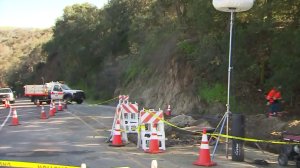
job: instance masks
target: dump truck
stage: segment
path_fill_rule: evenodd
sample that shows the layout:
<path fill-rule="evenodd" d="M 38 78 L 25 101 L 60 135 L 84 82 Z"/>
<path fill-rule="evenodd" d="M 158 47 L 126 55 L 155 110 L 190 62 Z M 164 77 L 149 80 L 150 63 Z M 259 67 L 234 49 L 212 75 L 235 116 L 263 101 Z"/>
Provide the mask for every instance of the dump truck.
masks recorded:
<path fill-rule="evenodd" d="M 36 103 L 38 102 L 42 103 L 45 102 L 50 105 L 51 100 L 62 100 L 66 102 L 66 103 L 70 103 L 74 101 L 78 104 L 80 104 L 84 101 L 85 97 L 85 95 L 84 91 L 80 90 L 76 90 L 72 89 L 65 84 L 60 82 L 50 82 L 40 85 L 25 85 L 24 88 L 24 96 L 29 97 L 34 104 L 38 104 Z"/>

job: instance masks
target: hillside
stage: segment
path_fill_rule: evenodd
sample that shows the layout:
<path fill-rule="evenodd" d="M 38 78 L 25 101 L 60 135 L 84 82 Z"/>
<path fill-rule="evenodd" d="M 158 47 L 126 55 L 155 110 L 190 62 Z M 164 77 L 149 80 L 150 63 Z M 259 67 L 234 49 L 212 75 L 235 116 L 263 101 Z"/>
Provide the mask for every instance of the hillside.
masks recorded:
<path fill-rule="evenodd" d="M 42 44 L 48 41 L 52 37 L 52 33 L 50 29 L 46 30 L 32 29 L 10 28 L 0 28 L 0 59 L 2 60 L 2 64 L 0 66 L 1 70 L 0 81 L 1 87 L 9 85 L 10 80 L 15 84 L 19 82 L 23 77 L 20 76 L 26 76 L 26 73 L 31 73 L 34 71 L 33 67 L 37 64 L 41 62 L 45 62 L 46 56 L 42 51 Z M 21 79 L 15 80 L 15 75 L 21 77 Z M 19 73 L 22 72 L 22 74 Z"/>
<path fill-rule="evenodd" d="M 209 114 L 224 114 L 226 107 L 227 90 L 228 40 L 229 33 L 227 20 L 229 16 L 214 9 L 210 1 L 202 1 L 196 0 L 188 1 L 176 0 L 176 4 L 169 0 L 157 1 L 148 0 L 142 1 L 134 0 L 130 1 L 112 0 L 102 9 L 86 3 L 66 7 L 63 15 L 57 22 L 53 30 L 53 38 L 45 38 L 46 42 L 41 45 L 33 44 L 24 50 L 25 54 L 20 54 L 19 49 L 14 59 L 24 57 L 16 74 L 8 74 L 5 79 L 13 87 L 18 88 L 27 83 L 39 83 L 43 81 L 62 80 L 87 92 L 88 99 L 99 102 L 110 99 L 120 94 L 127 94 L 143 106 L 151 108 L 164 108 L 170 103 L 175 114 L 183 113 L 196 115 Z M 286 109 L 292 113 L 296 113 L 299 109 L 300 87 L 299 50 L 297 46 L 300 38 L 299 23 L 299 2 L 293 1 L 289 3 L 258 0 L 250 11 L 237 14 L 235 19 L 233 65 L 231 84 L 231 111 L 236 113 L 255 114 L 263 114 L 265 110 L 265 103 L 264 94 L 273 86 L 281 85 L 283 89 L 282 93 L 285 101 Z M 6 48 L 6 56 L 11 51 Z M 24 55 L 30 56 L 25 59 Z"/>

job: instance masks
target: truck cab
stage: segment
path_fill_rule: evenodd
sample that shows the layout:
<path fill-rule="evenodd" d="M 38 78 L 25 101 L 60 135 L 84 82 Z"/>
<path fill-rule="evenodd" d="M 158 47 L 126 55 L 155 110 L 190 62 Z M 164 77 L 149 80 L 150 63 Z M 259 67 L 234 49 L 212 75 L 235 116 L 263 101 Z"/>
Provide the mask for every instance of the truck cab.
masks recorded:
<path fill-rule="evenodd" d="M 62 100 L 64 96 L 64 94 L 63 90 L 61 86 L 61 84 L 53 84 L 53 86 L 49 89 L 52 89 L 48 92 L 50 92 L 50 98 L 53 100 Z"/>
<path fill-rule="evenodd" d="M 46 84 L 49 89 L 51 89 L 50 95 L 51 97 L 51 99 L 62 99 L 66 101 L 68 103 L 70 103 L 74 101 L 78 104 L 80 104 L 84 101 L 85 97 L 85 95 L 84 91 L 80 90 L 76 90 L 72 89 L 67 85 L 63 83 L 57 82 L 51 82 Z"/>

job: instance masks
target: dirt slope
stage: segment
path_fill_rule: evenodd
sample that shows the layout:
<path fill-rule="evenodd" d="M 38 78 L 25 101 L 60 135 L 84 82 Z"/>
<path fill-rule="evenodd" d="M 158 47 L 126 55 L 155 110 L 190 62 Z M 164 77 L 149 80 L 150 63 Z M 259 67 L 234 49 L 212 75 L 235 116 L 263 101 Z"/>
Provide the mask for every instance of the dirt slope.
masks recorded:
<path fill-rule="evenodd" d="M 261 115 L 255 115 L 247 116 L 246 119 L 246 135 L 248 138 L 252 138 L 266 140 L 282 140 L 281 136 L 283 131 L 294 134 L 300 134 L 300 120 L 296 119 L 291 119 L 289 120 L 276 117 L 267 118 L 265 115 L 259 114 Z M 281 145 L 276 144 L 264 143 L 259 143 L 260 146 L 264 149 L 273 152 L 279 152 L 279 149 Z"/>

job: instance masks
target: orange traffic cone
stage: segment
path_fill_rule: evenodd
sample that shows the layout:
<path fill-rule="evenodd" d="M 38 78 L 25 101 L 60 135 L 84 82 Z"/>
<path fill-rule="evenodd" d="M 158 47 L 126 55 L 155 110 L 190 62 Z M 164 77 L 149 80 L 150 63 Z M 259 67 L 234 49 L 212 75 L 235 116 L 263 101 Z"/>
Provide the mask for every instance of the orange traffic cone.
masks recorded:
<path fill-rule="evenodd" d="M 112 146 L 117 147 L 121 147 L 125 145 L 124 143 L 123 145 L 122 138 L 120 127 L 120 122 L 119 118 L 116 122 L 114 131 L 112 141 L 113 142 L 109 145 Z"/>
<path fill-rule="evenodd" d="M 52 109 L 54 114 L 57 112 L 56 107 L 56 105 L 54 101 L 53 101 L 52 105 Z"/>
<path fill-rule="evenodd" d="M 5 106 L 6 108 L 10 108 L 10 104 L 9 100 L 6 100 L 5 102 Z"/>
<path fill-rule="evenodd" d="M 7 102 L 8 106 L 7 104 L 8 107 L 6 108 L 10 108 L 11 106 L 10 101 L 8 99 Z"/>
<path fill-rule="evenodd" d="M 156 129 L 157 125 L 158 124 L 153 124 L 153 130 L 150 137 L 149 148 L 149 150 L 145 150 L 146 153 L 157 154 L 157 153 L 161 153 L 163 151 L 159 150 L 159 142 Z"/>
<path fill-rule="evenodd" d="M 10 110 L 12 110 L 12 116 L 11 125 L 9 126 L 16 126 L 20 125 L 19 122 L 16 109 L 14 108 Z"/>
<path fill-rule="evenodd" d="M 171 108 L 169 104 L 168 107 L 165 113 L 166 115 L 167 116 L 171 116 Z"/>
<path fill-rule="evenodd" d="M 62 105 L 60 100 L 59 99 L 58 110 L 59 111 L 63 111 Z"/>
<path fill-rule="evenodd" d="M 206 134 L 206 130 L 204 127 L 203 132 L 202 139 L 200 148 L 199 153 L 198 161 L 197 159 L 194 163 L 193 161 L 194 166 L 195 165 L 202 166 L 214 166 L 217 164 L 211 161 L 209 146 L 208 141 L 208 139 Z"/>
<path fill-rule="evenodd" d="M 52 103 L 50 103 L 50 104 L 49 108 L 50 106 L 49 111 L 49 117 L 55 116 L 55 115 L 53 111 Z"/>
<path fill-rule="evenodd" d="M 40 119 L 47 119 L 46 112 L 45 114 L 44 106 L 42 106 Z"/>

